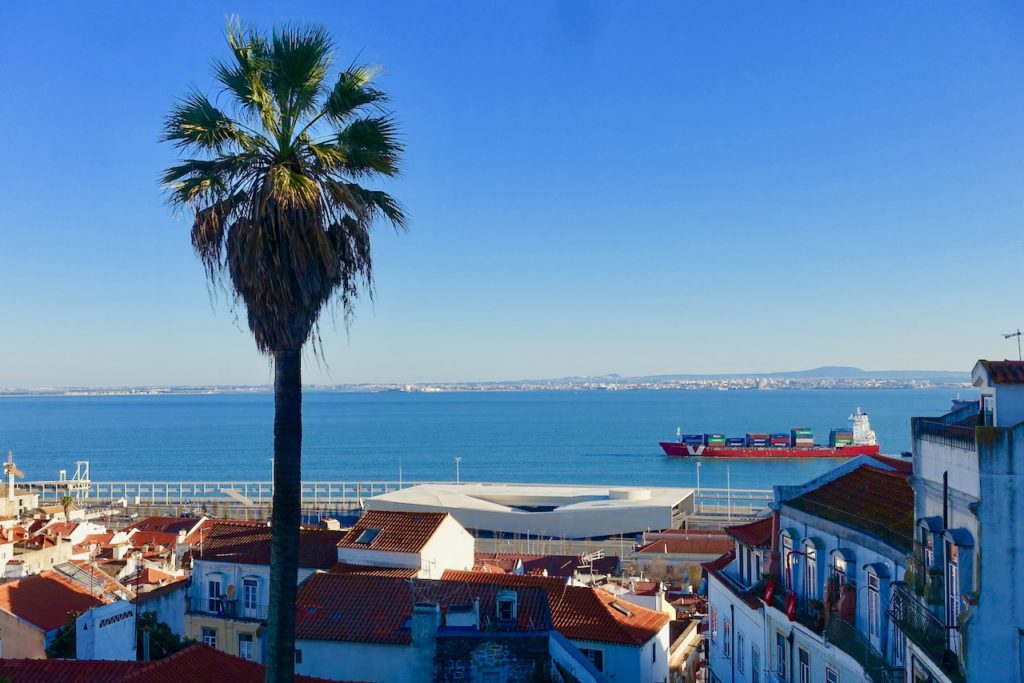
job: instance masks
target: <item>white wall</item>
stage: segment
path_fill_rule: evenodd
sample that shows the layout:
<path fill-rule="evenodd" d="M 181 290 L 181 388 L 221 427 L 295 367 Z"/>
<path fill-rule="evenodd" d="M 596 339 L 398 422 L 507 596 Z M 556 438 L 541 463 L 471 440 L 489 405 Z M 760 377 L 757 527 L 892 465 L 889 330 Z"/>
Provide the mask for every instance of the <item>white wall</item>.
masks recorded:
<path fill-rule="evenodd" d="M 333 680 L 352 681 L 364 681 L 368 683 L 419 683 L 431 680 L 433 671 L 421 672 L 414 664 L 414 648 L 410 645 L 390 645 L 329 641 L 296 640 L 296 648 L 302 651 L 302 664 L 296 664 L 296 673 Z"/>
<path fill-rule="evenodd" d="M 338 562 L 367 566 L 421 568 L 420 554 L 416 553 L 393 552 L 361 548 L 339 547 L 337 553 Z"/>
<path fill-rule="evenodd" d="M 118 601 L 104 605 L 89 609 L 76 619 L 76 658 L 86 660 L 136 660 L 136 636 L 135 605 L 126 601 Z"/>
<path fill-rule="evenodd" d="M 766 660 L 764 632 L 764 616 L 761 610 L 751 609 L 713 575 L 708 573 L 708 607 L 714 607 L 717 614 L 717 636 L 712 642 L 710 628 L 706 635 L 708 639 L 709 667 L 721 679 L 725 681 L 732 680 L 737 647 L 738 634 L 742 632 L 744 639 L 744 671 L 742 676 L 750 677 L 751 646 L 757 646 L 760 651 L 761 671 L 766 671 Z M 730 657 L 725 657 L 725 646 L 724 619 L 730 619 Z M 738 670 L 736 680 L 743 680 Z"/>
<path fill-rule="evenodd" d="M 171 631 L 182 637 L 186 636 L 185 625 L 185 599 L 186 591 L 183 581 L 176 589 L 165 592 L 154 598 L 150 598 L 139 604 L 139 613 L 150 611 L 155 612 L 159 621 L 167 624 Z"/>
<path fill-rule="evenodd" d="M 447 516 L 435 533 L 421 551 L 421 572 L 419 578 L 440 579 L 445 570 L 471 570 L 474 564 L 475 540 L 453 517 Z"/>
<path fill-rule="evenodd" d="M 603 672 L 609 679 L 619 683 L 668 683 L 669 628 L 667 623 L 656 636 L 642 646 L 633 646 L 582 640 L 570 640 L 578 649 L 600 650 L 603 654 Z M 652 651 L 657 651 L 656 657 L 652 657 Z"/>

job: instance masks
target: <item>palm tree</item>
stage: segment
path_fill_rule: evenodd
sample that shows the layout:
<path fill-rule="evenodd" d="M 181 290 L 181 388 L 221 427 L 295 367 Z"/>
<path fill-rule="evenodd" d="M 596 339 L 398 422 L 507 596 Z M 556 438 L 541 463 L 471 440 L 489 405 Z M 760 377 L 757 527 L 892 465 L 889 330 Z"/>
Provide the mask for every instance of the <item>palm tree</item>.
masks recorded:
<path fill-rule="evenodd" d="M 318 26 L 286 26 L 266 35 L 231 20 L 226 31 L 231 57 L 214 65 L 215 78 L 223 88 L 224 110 L 196 89 L 187 93 L 166 118 L 164 140 L 174 143 L 184 158 L 162 176 L 173 206 L 185 209 L 192 218 L 191 240 L 213 286 L 226 286 L 234 301 L 243 304 L 258 350 L 273 359 L 275 401 L 271 571 L 269 615 L 265 642 L 267 681 L 292 681 L 294 676 L 295 605 L 301 512 L 301 358 L 303 346 L 312 339 L 313 353 L 322 353 L 317 332 L 320 315 L 329 302 L 339 304 L 347 325 L 358 292 L 372 290 L 371 227 L 378 220 L 388 221 L 397 229 L 405 225 L 405 214 L 390 194 L 361 186 L 364 180 L 397 175 L 401 147 L 385 93 L 372 84 L 376 70 L 353 64 L 330 78 L 334 43 L 326 30 Z"/>
<path fill-rule="evenodd" d="M 69 513 L 71 508 L 74 504 L 74 499 L 69 495 L 64 495 L 61 499 L 60 503 L 63 509 L 65 521 L 70 521 Z"/>

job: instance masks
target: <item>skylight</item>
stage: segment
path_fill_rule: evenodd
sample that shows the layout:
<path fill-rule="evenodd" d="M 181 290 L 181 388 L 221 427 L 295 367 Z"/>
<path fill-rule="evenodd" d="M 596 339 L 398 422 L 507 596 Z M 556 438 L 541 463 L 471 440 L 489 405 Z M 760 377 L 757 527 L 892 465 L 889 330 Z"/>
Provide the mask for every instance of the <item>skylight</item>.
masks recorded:
<path fill-rule="evenodd" d="M 368 528 L 363 530 L 354 542 L 357 544 L 366 545 L 370 545 L 379 534 L 382 529 Z"/>
<path fill-rule="evenodd" d="M 633 613 L 619 602 L 611 602 L 610 606 L 617 611 L 626 616 L 629 617 L 633 616 Z"/>

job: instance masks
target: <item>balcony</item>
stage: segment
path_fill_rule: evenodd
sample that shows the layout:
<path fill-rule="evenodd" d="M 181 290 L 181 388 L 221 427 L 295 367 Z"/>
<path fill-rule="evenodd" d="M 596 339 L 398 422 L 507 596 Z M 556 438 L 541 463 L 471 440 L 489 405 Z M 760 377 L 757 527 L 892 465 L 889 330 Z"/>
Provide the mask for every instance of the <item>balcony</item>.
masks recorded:
<path fill-rule="evenodd" d="M 245 604 L 239 599 L 223 596 L 214 598 L 194 596 L 186 598 L 186 610 L 188 614 L 209 616 L 242 621 L 266 621 L 268 610 L 268 605 L 251 603 Z"/>
<path fill-rule="evenodd" d="M 866 637 L 852 625 L 833 614 L 826 627 L 825 634 L 827 641 L 845 652 L 856 660 L 861 666 L 869 678 L 875 683 L 904 683 L 904 671 L 902 667 L 893 667 L 887 661 L 884 655 L 875 648 Z"/>
<path fill-rule="evenodd" d="M 921 418 L 914 418 L 912 421 L 914 438 L 940 444 L 952 448 L 972 451 L 976 451 L 975 431 L 974 427 L 947 424 L 941 421 Z"/>
<path fill-rule="evenodd" d="M 896 583 L 893 587 L 888 613 L 891 621 L 953 681 L 964 681 L 957 656 L 949 647 L 952 641 L 955 645 L 959 640 L 959 633 L 957 627 L 948 627 L 911 593 L 905 585 Z"/>
<path fill-rule="evenodd" d="M 796 608 L 792 619 L 818 635 L 823 632 L 825 619 L 824 604 L 820 599 L 808 599 L 799 594 L 795 594 L 796 598 Z M 784 614 L 787 612 L 787 604 L 791 593 L 781 583 L 777 583 L 775 588 L 771 606 Z M 762 598 L 766 592 L 763 584 L 759 584 L 755 590 Z"/>

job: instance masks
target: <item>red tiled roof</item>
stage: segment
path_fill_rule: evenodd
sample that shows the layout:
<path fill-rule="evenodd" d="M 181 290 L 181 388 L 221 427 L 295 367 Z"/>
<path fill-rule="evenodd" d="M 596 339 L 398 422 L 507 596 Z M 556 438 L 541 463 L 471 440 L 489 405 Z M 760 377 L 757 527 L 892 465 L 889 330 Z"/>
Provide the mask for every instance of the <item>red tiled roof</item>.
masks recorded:
<path fill-rule="evenodd" d="M 270 565 L 271 529 L 267 524 L 252 522 L 216 521 L 204 534 L 202 542 L 194 544 L 191 551 L 193 560 L 202 560 L 263 565 Z M 299 567 L 311 569 L 330 569 L 337 561 L 336 544 L 346 532 L 309 529 L 300 529 Z"/>
<path fill-rule="evenodd" d="M 722 571 L 728 565 L 735 559 L 735 551 L 730 552 L 715 560 L 701 565 L 707 572 L 709 576 L 713 577 L 739 599 L 752 609 L 760 609 L 764 606 L 760 598 L 751 591 L 736 585 L 732 579 Z"/>
<path fill-rule="evenodd" d="M 200 518 L 189 518 L 158 516 L 152 516 L 137 521 L 125 527 L 125 531 L 133 529 L 144 531 L 163 533 L 168 533 L 176 535 L 181 531 L 189 532 L 200 522 Z"/>
<path fill-rule="evenodd" d="M 770 547 L 773 533 L 773 518 L 770 516 L 759 520 L 745 524 L 726 527 L 724 530 L 728 535 L 746 545 L 759 548 Z"/>
<path fill-rule="evenodd" d="M 135 603 L 142 604 L 177 590 L 187 589 L 188 585 L 186 578 L 180 578 L 166 584 L 147 591 L 141 592 L 136 595 Z"/>
<path fill-rule="evenodd" d="M 185 537 L 185 545 L 196 546 L 205 536 L 205 535 L 214 524 L 216 520 L 209 519 L 205 519 L 190 533 Z"/>
<path fill-rule="evenodd" d="M 111 531 L 106 533 L 98 534 L 90 534 L 84 537 L 80 545 L 86 546 L 91 545 L 102 545 L 109 544 L 115 534 Z"/>
<path fill-rule="evenodd" d="M 343 532 L 344 536 L 338 543 L 339 547 L 395 552 L 414 553 L 419 552 L 427 543 L 449 513 L 430 513 L 370 510 L 363 514 L 351 530 Z M 379 531 L 368 544 L 356 542 L 364 532 L 373 530 Z"/>
<path fill-rule="evenodd" d="M 1007 360 L 999 361 L 979 360 L 979 362 L 986 370 L 992 383 L 997 384 L 1024 384 L 1024 362 Z"/>
<path fill-rule="evenodd" d="M 905 474 L 893 472 L 872 466 L 862 466 L 821 486 L 785 502 L 788 506 L 869 534 L 893 544 L 909 549 L 913 537 L 914 519 L 914 494 Z"/>
<path fill-rule="evenodd" d="M 547 576 L 569 577 L 574 576 L 583 564 L 581 557 L 577 555 L 555 555 L 508 553 L 478 553 L 474 555 L 476 565 L 491 567 L 483 571 L 493 571 L 499 569 L 510 572 L 516 568 L 518 561 L 522 562 L 524 573 L 533 574 L 546 572 Z M 611 574 L 617 572 L 619 559 L 615 556 L 609 556 L 593 561 L 594 574 Z"/>
<path fill-rule="evenodd" d="M 206 683 L 264 683 L 265 669 L 262 665 L 233 656 L 202 644 L 194 644 L 166 658 L 152 662 L 130 661 L 103 661 L 48 659 L 0 659 L 0 679 L 14 683 L 180 683 L 184 681 L 202 681 Z M 320 683 L 325 680 L 306 676 L 295 676 L 297 683 Z"/>
<path fill-rule="evenodd" d="M 701 567 L 709 571 L 717 571 L 723 569 L 731 563 L 735 559 L 736 555 L 735 550 L 730 550 L 714 560 L 707 562 L 701 564 Z"/>
<path fill-rule="evenodd" d="M 663 553 L 693 555 L 717 555 L 728 550 L 732 543 L 726 536 L 720 536 L 701 535 L 695 536 L 676 536 L 652 541 L 646 545 L 639 548 L 637 552 L 649 554 Z"/>
<path fill-rule="evenodd" d="M 418 581 L 414 583 L 404 579 L 375 576 L 335 574 L 315 574 L 300 586 L 296 604 L 296 639 L 399 644 L 411 643 L 411 632 L 407 623 L 412 615 L 414 603 L 438 602 L 444 614 L 449 606 L 470 604 L 479 599 L 481 621 L 496 613 L 498 586 L 457 584 L 443 581 Z M 517 631 L 543 631 L 549 629 L 551 621 L 543 590 L 537 586 L 525 586 L 517 590 Z"/>
<path fill-rule="evenodd" d="M 161 546 L 172 548 L 176 546 L 178 542 L 178 535 L 175 533 L 151 531 L 137 531 L 129 537 L 129 543 L 134 547 L 138 548 L 144 545 Z"/>
<path fill-rule="evenodd" d="M 880 454 L 873 454 L 867 456 L 894 469 L 907 477 L 913 474 L 913 461 L 909 459 L 888 456 Z M 976 423 L 978 417 L 976 414 L 969 417 L 968 421 L 972 420 Z"/>
<path fill-rule="evenodd" d="M 52 524 L 42 530 L 42 533 L 54 538 L 59 537 L 69 537 L 80 524 L 76 522 L 62 522 Z"/>
<path fill-rule="evenodd" d="M 121 683 L 133 672 L 138 670 L 144 663 L 133 661 L 102 661 L 50 659 L 0 659 L 0 679 L 12 683 Z"/>
<path fill-rule="evenodd" d="M 0 608 L 47 632 L 67 624 L 69 612 L 82 612 L 103 603 L 76 584 L 62 578 L 51 570 L 35 575 L 0 584 Z"/>
<path fill-rule="evenodd" d="M 546 589 L 554 626 L 561 634 L 570 639 L 633 645 L 642 645 L 654 637 L 669 620 L 667 614 L 620 601 L 617 597 L 599 588 L 566 585 L 561 579 L 549 577 L 481 573 L 451 570 L 446 570 L 442 577 L 445 581 L 515 587 L 538 586 Z M 628 615 L 613 607 L 614 602 L 627 611 Z"/>
<path fill-rule="evenodd" d="M 351 564 L 345 563 L 338 563 L 329 569 L 329 573 L 334 574 L 359 575 L 384 577 L 411 578 L 415 578 L 419 571 L 417 568 L 395 567 L 383 567 Z"/>

